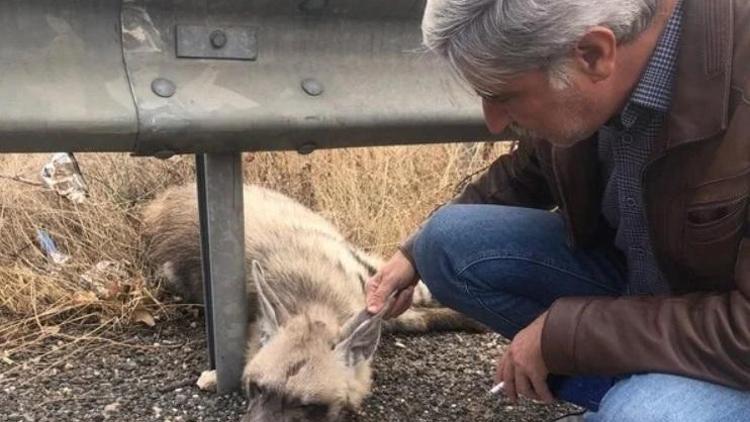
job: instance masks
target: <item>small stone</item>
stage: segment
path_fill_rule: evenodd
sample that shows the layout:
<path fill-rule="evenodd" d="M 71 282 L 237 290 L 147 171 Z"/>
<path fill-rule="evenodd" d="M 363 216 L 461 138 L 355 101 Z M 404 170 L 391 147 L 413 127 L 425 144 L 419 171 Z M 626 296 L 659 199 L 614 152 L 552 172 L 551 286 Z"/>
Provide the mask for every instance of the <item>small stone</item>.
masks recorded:
<path fill-rule="evenodd" d="M 104 407 L 104 412 L 107 413 L 114 413 L 118 411 L 119 409 L 120 404 L 118 402 L 114 402 L 109 404 Z"/>

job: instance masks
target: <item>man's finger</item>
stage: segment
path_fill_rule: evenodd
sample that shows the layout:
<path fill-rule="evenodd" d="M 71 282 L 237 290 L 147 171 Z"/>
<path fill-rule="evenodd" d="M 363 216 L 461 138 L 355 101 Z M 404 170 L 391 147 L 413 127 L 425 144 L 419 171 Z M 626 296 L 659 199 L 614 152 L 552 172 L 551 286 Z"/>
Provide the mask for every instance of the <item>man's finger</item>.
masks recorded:
<path fill-rule="evenodd" d="M 547 383 L 544 377 L 535 376 L 530 378 L 533 385 L 534 390 L 537 396 L 537 400 L 541 400 L 548 404 L 554 402 L 554 397 L 550 391 L 548 387 Z"/>
<path fill-rule="evenodd" d="M 385 317 L 387 319 L 393 318 L 398 316 L 405 312 L 412 304 L 413 295 L 415 287 L 411 286 L 399 292 L 396 298 L 394 304 L 391 309 Z"/>
<path fill-rule="evenodd" d="M 514 364 L 511 356 L 507 356 L 505 360 L 505 364 L 503 368 L 503 375 L 504 389 L 506 394 L 514 403 L 518 401 L 518 399 L 515 382 L 515 373 Z"/>
<path fill-rule="evenodd" d="M 504 381 L 503 376 L 503 371 L 505 364 L 506 358 L 506 354 L 503 354 L 498 356 L 498 358 L 496 366 L 496 370 L 495 374 L 494 381 L 497 384 Z"/>
<path fill-rule="evenodd" d="M 365 291 L 368 298 L 379 289 L 381 284 L 383 280 L 382 273 L 378 272 L 365 281 Z"/>
<path fill-rule="evenodd" d="M 366 282 L 366 294 L 367 310 L 372 314 L 379 312 L 382 308 L 385 302 L 385 298 L 390 294 L 391 290 L 387 288 L 386 283 L 383 283 L 383 279 L 382 274 L 379 272 Z"/>
<path fill-rule="evenodd" d="M 538 400 L 538 397 L 531 387 L 531 383 L 529 379 L 524 372 L 520 367 L 516 366 L 514 371 L 516 390 L 518 394 L 534 400 Z"/>

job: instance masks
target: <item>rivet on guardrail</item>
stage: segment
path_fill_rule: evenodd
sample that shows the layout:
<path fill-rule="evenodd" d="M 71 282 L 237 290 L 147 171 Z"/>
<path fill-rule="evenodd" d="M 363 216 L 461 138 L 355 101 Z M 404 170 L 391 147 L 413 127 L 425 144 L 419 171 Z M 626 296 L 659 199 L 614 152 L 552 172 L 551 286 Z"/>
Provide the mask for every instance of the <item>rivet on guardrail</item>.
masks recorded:
<path fill-rule="evenodd" d="M 318 81 L 312 78 L 308 78 L 303 80 L 301 84 L 302 88 L 308 95 L 315 96 L 319 96 L 324 92 L 324 88 L 322 84 Z"/>
<path fill-rule="evenodd" d="M 221 49 L 226 45 L 227 41 L 227 37 L 224 31 L 220 30 L 215 30 L 209 35 L 211 45 L 215 49 Z"/>
<path fill-rule="evenodd" d="M 176 88 L 175 84 L 171 81 L 167 79 L 163 78 L 158 78 L 152 81 L 151 87 L 153 92 L 157 95 L 161 97 L 167 98 L 172 96 L 176 93 Z"/>

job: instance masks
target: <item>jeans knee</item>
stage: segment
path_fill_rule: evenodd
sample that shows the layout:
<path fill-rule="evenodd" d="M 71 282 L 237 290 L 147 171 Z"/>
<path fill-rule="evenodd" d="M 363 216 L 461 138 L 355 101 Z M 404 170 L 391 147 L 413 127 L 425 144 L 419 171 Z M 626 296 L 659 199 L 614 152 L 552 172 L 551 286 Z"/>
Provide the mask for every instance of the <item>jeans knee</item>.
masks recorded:
<path fill-rule="evenodd" d="M 443 253 L 446 246 L 451 244 L 457 235 L 471 229 L 470 223 L 467 223 L 466 214 L 466 205 L 448 205 L 441 208 L 432 215 L 423 226 L 418 239 L 424 249 L 426 247 L 439 250 Z"/>
<path fill-rule="evenodd" d="M 461 211 L 462 206 L 448 205 L 439 210 L 425 223 L 416 239 L 413 250 L 415 264 L 422 280 L 428 287 L 434 297 L 442 303 L 448 305 L 445 301 L 456 294 L 458 287 L 455 282 L 458 269 L 455 266 L 456 251 L 450 250 L 456 246 L 455 241 L 457 234 L 469 228 L 462 224 Z"/>
<path fill-rule="evenodd" d="M 585 419 L 594 422 L 679 422 L 688 420 L 694 422 L 730 421 L 735 422 L 744 421 L 750 409 L 750 394 L 702 381 L 673 375 L 656 373 L 652 374 L 635 375 L 616 384 L 605 396 L 597 413 Z"/>

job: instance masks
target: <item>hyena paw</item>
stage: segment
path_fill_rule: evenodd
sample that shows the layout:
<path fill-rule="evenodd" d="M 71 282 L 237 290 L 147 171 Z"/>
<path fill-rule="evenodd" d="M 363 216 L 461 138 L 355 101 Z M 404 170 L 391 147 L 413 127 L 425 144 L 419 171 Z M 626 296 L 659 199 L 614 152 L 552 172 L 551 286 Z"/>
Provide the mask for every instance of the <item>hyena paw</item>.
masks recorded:
<path fill-rule="evenodd" d="M 201 390 L 214 392 L 216 391 L 217 379 L 216 370 L 208 370 L 202 372 L 199 378 L 196 383 L 196 384 Z"/>

